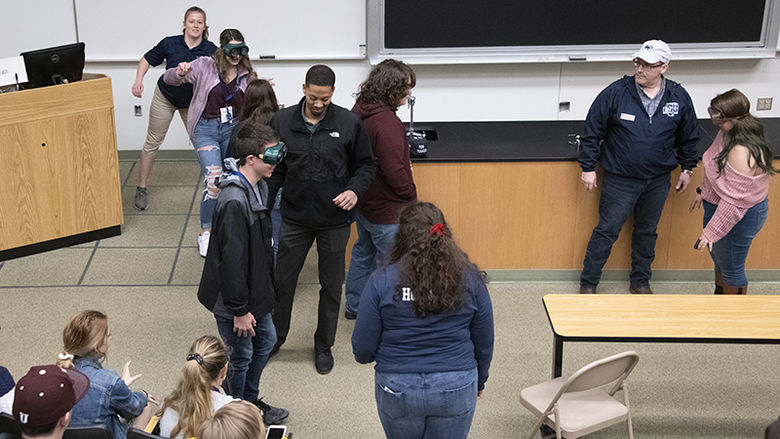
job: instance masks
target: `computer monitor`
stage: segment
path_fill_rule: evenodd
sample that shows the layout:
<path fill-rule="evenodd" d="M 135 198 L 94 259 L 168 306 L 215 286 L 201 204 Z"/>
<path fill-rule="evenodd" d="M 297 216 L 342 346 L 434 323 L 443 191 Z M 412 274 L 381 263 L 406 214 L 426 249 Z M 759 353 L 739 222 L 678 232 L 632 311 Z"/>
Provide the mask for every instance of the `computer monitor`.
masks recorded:
<path fill-rule="evenodd" d="M 24 58 L 26 70 L 30 88 L 61 84 L 81 80 L 85 62 L 85 44 L 82 42 L 27 52 L 19 54 Z"/>

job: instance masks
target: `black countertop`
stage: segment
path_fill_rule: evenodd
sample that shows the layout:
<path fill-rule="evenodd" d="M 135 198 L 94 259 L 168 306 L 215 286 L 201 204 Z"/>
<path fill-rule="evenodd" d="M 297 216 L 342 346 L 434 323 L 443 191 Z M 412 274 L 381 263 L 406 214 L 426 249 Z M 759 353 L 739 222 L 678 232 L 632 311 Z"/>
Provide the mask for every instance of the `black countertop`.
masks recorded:
<path fill-rule="evenodd" d="M 426 158 L 413 158 L 413 162 L 493 162 L 522 161 L 576 161 L 577 155 L 576 146 L 570 145 L 569 140 L 583 129 L 584 121 L 506 121 L 504 122 L 415 122 L 414 127 L 415 131 L 424 131 L 428 139 L 428 153 Z M 699 156 L 709 147 L 717 132 L 717 127 L 708 119 L 700 119 L 700 141 L 698 145 Z M 780 118 L 763 118 L 767 137 L 775 150 L 775 158 L 780 158 L 780 144 L 772 141 L 780 138 Z"/>

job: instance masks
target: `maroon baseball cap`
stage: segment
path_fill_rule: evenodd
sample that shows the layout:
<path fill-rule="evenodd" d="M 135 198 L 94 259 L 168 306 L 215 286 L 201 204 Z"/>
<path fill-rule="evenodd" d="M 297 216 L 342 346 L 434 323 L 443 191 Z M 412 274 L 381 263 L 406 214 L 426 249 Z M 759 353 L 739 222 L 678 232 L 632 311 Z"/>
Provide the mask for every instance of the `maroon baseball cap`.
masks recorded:
<path fill-rule="evenodd" d="M 16 384 L 13 405 L 13 417 L 20 425 L 32 427 L 42 427 L 53 423 L 66 414 L 85 395 L 89 388 L 90 382 L 88 377 L 75 369 L 64 369 L 55 365 L 33 366 Z"/>

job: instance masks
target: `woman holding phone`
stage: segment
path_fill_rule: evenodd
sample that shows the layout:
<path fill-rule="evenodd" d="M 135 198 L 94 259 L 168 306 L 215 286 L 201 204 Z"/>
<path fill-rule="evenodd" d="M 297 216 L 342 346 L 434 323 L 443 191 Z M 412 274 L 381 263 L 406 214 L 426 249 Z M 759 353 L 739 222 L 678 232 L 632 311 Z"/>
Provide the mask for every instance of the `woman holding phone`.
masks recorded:
<path fill-rule="evenodd" d="M 691 211 L 703 206 L 703 229 L 696 244 L 698 250 L 709 250 L 715 269 L 715 294 L 746 294 L 748 282 L 745 273 L 745 263 L 752 240 L 762 227 L 767 217 L 768 205 L 769 178 L 778 171 L 773 165 L 773 153 L 765 137 L 762 123 L 750 113 L 750 103 L 747 97 L 736 88 L 713 97 L 708 110 L 713 122 L 719 129 L 717 136 L 702 158 L 705 176 L 701 186 L 696 190 L 697 195 L 690 207 Z"/>

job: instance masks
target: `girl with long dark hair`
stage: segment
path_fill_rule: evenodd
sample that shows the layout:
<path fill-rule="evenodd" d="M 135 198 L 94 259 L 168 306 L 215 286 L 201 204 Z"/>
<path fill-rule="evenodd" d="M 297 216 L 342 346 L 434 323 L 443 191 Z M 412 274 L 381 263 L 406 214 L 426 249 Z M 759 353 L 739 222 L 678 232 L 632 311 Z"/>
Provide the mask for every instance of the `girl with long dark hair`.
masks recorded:
<path fill-rule="evenodd" d="M 482 395 L 492 357 L 494 333 L 491 301 L 481 273 L 456 243 L 441 211 L 431 203 L 415 202 L 401 212 L 399 226 L 389 265 L 376 271 L 369 279 L 363 292 L 352 338 L 353 352 L 357 361 L 363 363 L 375 362 L 375 396 L 380 419 L 387 437 L 409 439 L 426 437 L 467 438 L 478 398 Z"/>
<path fill-rule="evenodd" d="M 746 294 L 748 282 L 745 273 L 745 263 L 751 242 L 766 221 L 768 209 L 769 178 L 778 171 L 773 165 L 773 153 L 765 137 L 762 123 L 750 113 L 750 103 L 747 97 L 735 88 L 719 95 L 712 99 L 708 110 L 713 121 L 719 128 L 717 136 L 702 158 L 706 178 L 697 190 L 697 196 L 690 206 L 691 211 L 704 206 L 703 230 L 696 245 L 699 250 L 708 249 L 715 265 L 715 294 Z"/>

